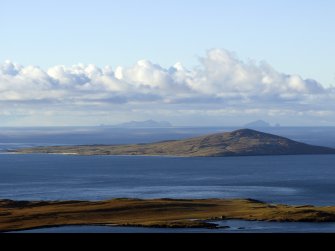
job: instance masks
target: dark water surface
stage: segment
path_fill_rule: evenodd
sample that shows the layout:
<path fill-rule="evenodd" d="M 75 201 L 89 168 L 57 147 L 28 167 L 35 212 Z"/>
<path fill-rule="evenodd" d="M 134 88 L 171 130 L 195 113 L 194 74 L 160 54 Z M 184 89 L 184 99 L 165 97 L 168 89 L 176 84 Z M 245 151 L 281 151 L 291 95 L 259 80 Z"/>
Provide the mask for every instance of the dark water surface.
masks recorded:
<path fill-rule="evenodd" d="M 1 154 L 0 159 L 0 198 L 19 200 L 101 200 L 115 198 L 251 198 L 273 203 L 327 205 L 335 205 L 335 155 L 268 156 L 254 157 L 197 158 L 151 157 L 127 156 L 87 156 L 49 155 L 37 154 L 29 155 Z"/>
<path fill-rule="evenodd" d="M 252 222 L 237 220 L 225 220 L 227 221 L 215 222 L 224 228 L 212 229 L 201 229 L 197 228 L 193 229 L 169 229 L 134 227 L 121 227 L 99 226 L 69 226 L 49 228 L 18 231 L 20 233 L 265 233 L 298 233 L 335 233 L 335 223 L 284 223 L 262 222 L 257 222 L 259 221 Z"/>

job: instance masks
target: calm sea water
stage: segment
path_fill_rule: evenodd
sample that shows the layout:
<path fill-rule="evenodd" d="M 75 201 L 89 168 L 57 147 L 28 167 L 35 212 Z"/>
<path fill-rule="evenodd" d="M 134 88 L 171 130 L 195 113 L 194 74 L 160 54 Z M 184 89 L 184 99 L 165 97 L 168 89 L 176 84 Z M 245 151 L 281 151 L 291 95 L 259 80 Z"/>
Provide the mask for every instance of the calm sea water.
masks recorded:
<path fill-rule="evenodd" d="M 202 158 L 103 156 L 81 156 L 47 155 L 38 154 L 30 155 L 0 154 L 0 198 L 19 200 L 99 200 L 115 198 L 247 198 L 256 199 L 271 203 L 281 203 L 295 205 L 311 204 L 316 205 L 335 205 L 335 155 L 268 156 L 254 157 Z M 293 232 L 299 231 L 304 232 L 335 232 L 335 226 L 331 223 L 323 224 L 275 223 L 231 221 L 221 223 L 232 226 L 229 230 L 214 230 L 218 231 Z M 155 232 L 164 230 L 148 230 L 128 228 L 80 227 L 66 227 L 40 231 L 61 232 L 73 231 L 100 232 L 108 231 L 125 232 Z M 3 149 L 20 147 L 35 143 L 20 141 L 24 143 L 2 143 Z M 324 142 L 320 140 L 315 142 L 320 145 L 331 145 L 335 142 L 330 140 Z M 309 136 L 297 130 L 296 137 L 301 138 Z M 38 143 L 45 146 L 52 143 Z M 195 231 L 212 231 L 210 230 L 191 230 Z M 176 231 L 192 231 L 190 230 L 172 230 Z M 147 134 L 147 141 L 151 135 Z M 74 142 L 63 142 L 70 144 Z"/>
<path fill-rule="evenodd" d="M 265 233 L 298 233 L 335 233 L 335 223 L 284 223 L 262 222 L 257 222 L 259 221 L 252 222 L 237 220 L 225 220 L 227 221 L 216 222 L 220 226 L 224 226 L 224 228 L 212 229 L 201 229 L 197 228 L 193 229 L 168 229 L 133 227 L 120 227 L 98 226 L 67 226 L 50 228 L 19 231 L 17 232 L 30 233 Z"/>
<path fill-rule="evenodd" d="M 142 157 L 114 156 L 89 156 L 45 155 L 41 154 L 29 155 L 3 154 L 0 157 L 0 198 L 19 200 L 99 200 L 115 198 L 251 198 L 273 203 L 327 205 L 335 205 L 335 155 L 285 156 L 251 157 L 207 158 Z"/>

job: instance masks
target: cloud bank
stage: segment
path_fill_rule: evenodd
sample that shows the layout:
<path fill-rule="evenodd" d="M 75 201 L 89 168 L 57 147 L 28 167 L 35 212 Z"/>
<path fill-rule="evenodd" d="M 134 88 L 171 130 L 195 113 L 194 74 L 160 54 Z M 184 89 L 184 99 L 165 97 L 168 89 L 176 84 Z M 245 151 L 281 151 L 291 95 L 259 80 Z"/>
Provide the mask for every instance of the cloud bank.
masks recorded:
<path fill-rule="evenodd" d="M 206 56 L 199 59 L 199 65 L 191 69 L 185 68 L 180 62 L 168 68 L 164 68 L 147 60 L 141 60 L 129 68 L 119 66 L 114 69 L 110 66 L 100 68 L 92 64 L 88 65 L 79 64 L 69 67 L 61 65 L 44 70 L 36 66 L 24 66 L 8 61 L 0 65 L 0 104 L 15 104 L 17 110 L 23 110 L 28 107 L 31 113 L 43 107 L 50 107 L 49 112 L 65 110 L 70 106 L 78 112 L 84 113 L 88 109 L 94 111 L 111 111 L 117 105 L 121 105 L 124 112 L 130 109 L 141 109 L 143 113 L 153 110 L 160 110 L 166 114 L 178 111 L 187 114 L 205 113 L 214 116 L 218 112 L 223 115 L 228 113 L 247 114 L 253 111 L 262 111 L 268 115 L 285 113 L 291 116 L 297 113 L 312 113 L 316 116 L 330 116 L 334 107 L 335 95 L 334 88 L 325 88 L 314 79 L 304 79 L 300 76 L 282 73 L 276 70 L 266 62 L 242 61 L 233 53 L 222 49 L 212 49 L 207 52 Z M 2 113 L 6 112 L 3 105 Z"/>

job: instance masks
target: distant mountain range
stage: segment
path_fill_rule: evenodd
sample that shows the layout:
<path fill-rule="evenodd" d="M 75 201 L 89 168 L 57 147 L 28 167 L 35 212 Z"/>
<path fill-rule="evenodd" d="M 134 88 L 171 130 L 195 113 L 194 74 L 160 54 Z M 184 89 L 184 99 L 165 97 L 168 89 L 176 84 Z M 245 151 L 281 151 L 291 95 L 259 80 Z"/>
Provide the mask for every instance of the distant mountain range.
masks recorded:
<path fill-rule="evenodd" d="M 132 121 L 115 125 L 110 125 L 107 127 L 120 128 L 168 128 L 172 127 L 172 124 L 166 121 L 161 121 L 147 120 L 145 121 Z M 101 126 L 105 126 L 107 125 L 103 125 Z"/>
<path fill-rule="evenodd" d="M 126 145 L 105 145 L 83 146 L 67 146 L 43 147 L 23 149 L 16 150 L 16 152 L 23 153 L 44 153 L 67 154 L 90 155 L 137 155 L 162 156 L 206 157 L 239 156 L 279 155 L 319 154 L 335 154 L 335 149 L 331 148 L 310 145 L 298 142 L 282 137 L 253 130 L 249 129 L 243 129 L 232 132 L 220 133 L 193 138 L 182 140 L 161 142 L 148 144 Z"/>
<path fill-rule="evenodd" d="M 244 126 L 246 128 L 267 128 L 272 126 L 269 123 L 262 120 L 256 120 L 258 121 L 254 121 L 249 123 Z"/>

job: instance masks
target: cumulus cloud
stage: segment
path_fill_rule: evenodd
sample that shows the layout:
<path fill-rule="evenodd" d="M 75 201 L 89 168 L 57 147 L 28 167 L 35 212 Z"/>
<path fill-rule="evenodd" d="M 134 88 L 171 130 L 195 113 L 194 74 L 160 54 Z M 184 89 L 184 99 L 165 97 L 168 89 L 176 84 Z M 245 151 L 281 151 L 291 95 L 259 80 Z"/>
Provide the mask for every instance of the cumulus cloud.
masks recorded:
<path fill-rule="evenodd" d="M 193 105 L 193 109 L 197 106 L 211 106 L 217 109 L 237 109 L 270 107 L 272 110 L 289 108 L 303 110 L 311 110 L 311 106 L 319 106 L 320 112 L 334 100 L 334 90 L 323 86 L 315 80 L 302 78 L 301 76 L 282 73 L 276 70 L 266 62 L 242 61 L 233 53 L 222 49 L 212 49 L 207 52 L 206 56 L 200 58 L 198 66 L 191 69 L 185 68 L 181 63 L 177 63 L 168 69 L 147 60 L 141 60 L 130 67 L 117 66 L 114 70 L 110 65 L 100 68 L 92 64 L 88 65 L 80 64 L 68 67 L 61 65 L 44 70 L 36 66 L 24 66 L 8 61 L 0 65 L 0 102 L 35 103 L 54 103 L 71 105 L 110 104 L 120 103 L 125 104 L 150 104 L 154 103 L 158 106 L 178 105 L 182 106 Z"/>

